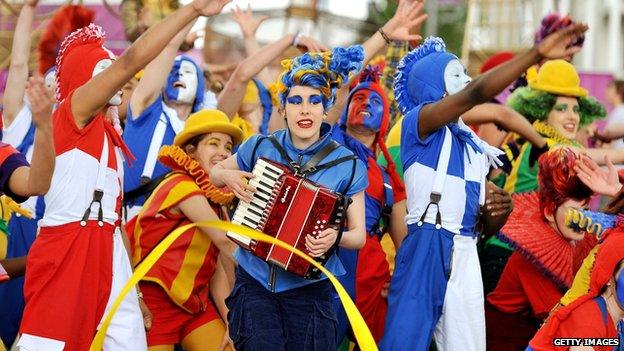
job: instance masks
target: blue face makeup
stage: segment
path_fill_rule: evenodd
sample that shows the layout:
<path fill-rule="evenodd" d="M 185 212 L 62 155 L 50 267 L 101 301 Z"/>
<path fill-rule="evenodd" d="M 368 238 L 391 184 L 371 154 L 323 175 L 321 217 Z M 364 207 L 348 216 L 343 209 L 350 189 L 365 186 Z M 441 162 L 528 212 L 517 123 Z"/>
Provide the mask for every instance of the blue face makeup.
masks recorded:
<path fill-rule="evenodd" d="M 286 98 L 287 103 L 290 104 L 298 105 L 302 103 L 303 101 L 302 97 L 298 95 L 294 95 L 296 96 L 291 96 Z"/>
<path fill-rule="evenodd" d="M 348 117 L 347 123 L 352 126 L 361 126 L 372 130 L 377 133 L 380 129 L 384 111 L 384 105 L 382 97 L 377 92 L 366 89 L 362 89 L 353 94 L 349 104 Z"/>
<path fill-rule="evenodd" d="M 309 103 L 314 105 L 322 103 L 322 99 L 321 95 L 311 95 L 309 98 Z"/>

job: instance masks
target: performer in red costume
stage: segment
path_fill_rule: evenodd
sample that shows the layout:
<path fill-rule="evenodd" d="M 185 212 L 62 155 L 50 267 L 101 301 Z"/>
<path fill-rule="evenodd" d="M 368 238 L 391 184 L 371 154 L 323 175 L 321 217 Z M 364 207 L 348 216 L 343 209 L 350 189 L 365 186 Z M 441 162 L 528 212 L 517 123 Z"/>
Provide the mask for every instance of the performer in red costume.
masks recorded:
<path fill-rule="evenodd" d="M 132 272 L 120 228 L 120 217 L 123 158 L 120 150 L 128 151 L 120 136 L 105 114 L 109 106 L 120 104 L 120 88 L 157 55 L 178 31 L 201 15 L 209 16 L 219 13 L 228 0 L 195 0 L 150 29 L 117 60 L 103 45 L 104 37 L 102 29 L 94 25 L 79 29 L 67 37 L 63 43 L 57 59 L 57 98 L 59 105 L 54 114 L 54 136 L 57 166 L 54 173 L 50 189 L 45 198 L 46 211 L 40 223 L 41 231 L 29 252 L 24 289 L 26 305 L 20 331 L 22 335 L 18 345 L 18 350 L 87 350 L 102 318 Z M 146 343 L 143 322 L 136 292 L 124 299 L 106 334 L 103 348 L 109 350 L 146 350 Z"/>
<path fill-rule="evenodd" d="M 514 195 L 514 209 L 506 224 L 498 235 L 501 240 L 510 244 L 515 250 L 511 256 L 494 291 L 488 295 L 486 304 L 487 342 L 487 350 L 523 350 L 544 319 L 571 285 L 574 275 L 580 266 L 583 259 L 596 243 L 595 236 L 571 229 L 565 225 L 566 211 L 571 208 L 577 209 L 586 207 L 593 192 L 579 179 L 574 168 L 580 155 L 569 148 L 556 148 L 542 155 L 539 159 L 539 192 Z"/>
<path fill-rule="evenodd" d="M 366 242 L 363 248 L 359 250 L 340 249 L 339 256 L 347 272 L 340 280 L 355 300 L 358 308 L 377 342 L 383 335 L 388 300 L 382 295 L 383 286 L 390 281 L 389 265 L 380 241 L 387 228 L 392 236 L 404 236 L 407 230 L 404 220 L 406 214 L 404 186 L 392 160 L 387 167 L 380 166 L 376 161 L 377 150 L 381 150 L 387 159 L 391 160 L 384 139 L 389 126 L 389 104 L 384 91 L 379 82 L 379 70 L 369 67 L 361 73 L 359 84 L 352 89 L 347 99 L 347 103 L 340 120 L 332 129 L 332 138 L 346 146 L 366 165 L 369 184 L 365 192 Z M 346 316 L 339 312 L 339 337 L 343 336 L 346 331 Z"/>

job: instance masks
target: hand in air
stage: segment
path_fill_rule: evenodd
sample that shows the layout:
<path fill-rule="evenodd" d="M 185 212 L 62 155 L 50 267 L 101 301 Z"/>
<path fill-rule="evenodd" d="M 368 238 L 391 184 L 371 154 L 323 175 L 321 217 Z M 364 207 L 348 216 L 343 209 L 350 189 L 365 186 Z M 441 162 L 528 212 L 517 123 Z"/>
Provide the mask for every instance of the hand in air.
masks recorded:
<path fill-rule="evenodd" d="M 570 25 L 551 34 L 544 39 L 537 47 L 539 54 L 545 58 L 554 59 L 570 57 L 581 50 L 581 47 L 577 46 L 569 46 L 573 43 L 589 28 L 585 23 L 576 23 Z"/>
<path fill-rule="evenodd" d="M 200 14 L 198 15 L 207 16 L 213 16 L 218 14 L 222 11 L 223 7 L 233 0 L 194 0 L 192 3 L 193 8 Z"/>
<path fill-rule="evenodd" d="M 256 31 L 263 21 L 269 18 L 268 16 L 264 16 L 254 17 L 250 4 L 247 9 L 243 10 L 237 5 L 233 10 L 230 19 L 234 20 L 239 26 L 242 32 L 244 37 L 251 37 L 255 36 Z"/>
<path fill-rule="evenodd" d="M 423 38 L 419 35 L 411 33 L 412 28 L 420 25 L 427 19 L 427 14 L 423 13 L 424 5 L 424 1 L 410 0 L 400 0 L 394 16 L 381 28 L 383 30 L 390 40 L 405 41 L 419 40 Z"/>
<path fill-rule="evenodd" d="M 297 38 L 297 43 L 294 43 L 299 50 L 303 52 L 321 52 L 328 51 L 331 49 L 312 38 L 302 35 Z"/>
<path fill-rule="evenodd" d="M 619 181 L 618 172 L 606 154 L 604 159 L 607 169 L 603 169 L 594 161 L 586 155 L 582 155 L 576 162 L 574 169 L 577 173 L 578 178 L 593 191 L 601 195 L 614 196 L 618 193 L 622 186 Z"/>
<path fill-rule="evenodd" d="M 26 90 L 26 94 L 30 103 L 30 107 L 32 114 L 32 118 L 35 125 L 38 129 L 51 127 L 52 121 L 51 117 L 52 113 L 52 109 L 55 102 L 54 93 L 48 90 L 45 86 L 43 78 L 40 76 L 35 76 L 28 79 Z"/>
<path fill-rule="evenodd" d="M 338 230 L 331 228 L 326 228 L 315 237 L 310 234 L 307 235 L 305 245 L 311 257 L 320 257 L 330 249 L 335 243 L 337 239 L 338 235 Z"/>

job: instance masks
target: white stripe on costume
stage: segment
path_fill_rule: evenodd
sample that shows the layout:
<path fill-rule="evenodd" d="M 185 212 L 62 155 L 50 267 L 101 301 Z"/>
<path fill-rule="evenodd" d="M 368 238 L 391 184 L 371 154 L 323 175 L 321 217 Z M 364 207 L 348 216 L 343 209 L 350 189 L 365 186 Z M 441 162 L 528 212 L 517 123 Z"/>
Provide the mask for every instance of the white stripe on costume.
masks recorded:
<path fill-rule="evenodd" d="M 140 351 L 147 350 L 147 344 L 142 315 L 139 305 L 136 289 L 133 287 L 123 300 L 114 316 L 106 333 L 104 344 L 104 350 L 125 351 Z M 127 254 L 119 228 L 116 228 L 113 239 L 113 278 L 108 302 L 98 328 L 98 330 L 111 307 L 114 301 L 120 293 L 126 283 L 132 275 L 132 270 L 130 261 Z"/>
<path fill-rule="evenodd" d="M 442 314 L 433 333 L 438 351 L 453 351 L 457 350 L 472 351 L 486 351 L 485 324 L 484 298 L 481 274 L 475 239 L 467 236 L 455 235 L 453 239 L 453 251 L 451 257 L 451 274 L 447 284 Z"/>

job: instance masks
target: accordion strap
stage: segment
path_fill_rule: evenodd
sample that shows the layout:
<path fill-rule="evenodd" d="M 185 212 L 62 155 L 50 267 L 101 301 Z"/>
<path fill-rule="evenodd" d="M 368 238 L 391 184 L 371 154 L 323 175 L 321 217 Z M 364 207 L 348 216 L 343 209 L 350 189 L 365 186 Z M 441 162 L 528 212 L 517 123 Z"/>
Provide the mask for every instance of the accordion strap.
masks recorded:
<path fill-rule="evenodd" d="M 273 135 L 267 137 L 271 142 L 275 148 L 286 161 L 288 166 L 291 170 L 294 173 L 305 177 L 320 170 L 329 168 L 344 162 L 355 159 L 354 155 L 347 156 L 339 158 L 321 165 L 318 164 L 341 145 L 336 142 L 337 141 L 332 140 L 311 157 L 303 166 L 292 160 L 282 145 L 277 141 Z"/>

